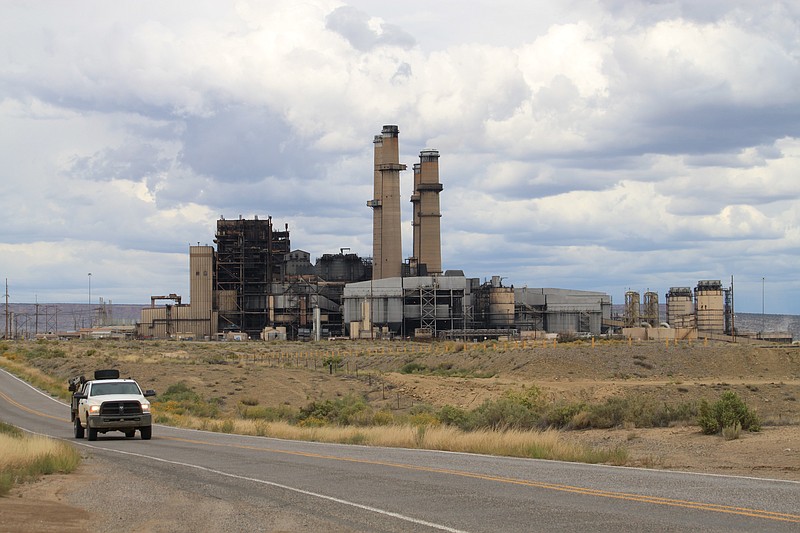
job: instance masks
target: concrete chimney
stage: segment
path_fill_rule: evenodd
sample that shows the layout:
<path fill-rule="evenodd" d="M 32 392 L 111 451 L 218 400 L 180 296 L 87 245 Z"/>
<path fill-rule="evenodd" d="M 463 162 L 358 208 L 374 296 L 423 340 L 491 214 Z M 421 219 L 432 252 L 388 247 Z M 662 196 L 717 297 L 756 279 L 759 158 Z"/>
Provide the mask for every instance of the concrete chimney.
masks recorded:
<path fill-rule="evenodd" d="M 439 181 L 439 170 L 438 165 L 439 151 L 427 149 L 420 152 L 420 163 L 414 166 L 414 182 L 415 188 L 411 200 L 414 212 L 413 227 L 414 242 L 412 264 L 416 262 L 420 270 L 424 269 L 429 275 L 437 275 L 442 273 L 440 224 L 441 215 L 439 195 L 443 188 Z"/>
<path fill-rule="evenodd" d="M 374 198 L 366 203 L 373 211 L 373 280 L 401 276 L 402 269 L 401 215 L 400 208 L 400 171 L 406 169 L 406 165 L 400 164 L 398 139 L 399 129 L 396 125 L 384 125 L 381 134 L 374 137 Z"/>

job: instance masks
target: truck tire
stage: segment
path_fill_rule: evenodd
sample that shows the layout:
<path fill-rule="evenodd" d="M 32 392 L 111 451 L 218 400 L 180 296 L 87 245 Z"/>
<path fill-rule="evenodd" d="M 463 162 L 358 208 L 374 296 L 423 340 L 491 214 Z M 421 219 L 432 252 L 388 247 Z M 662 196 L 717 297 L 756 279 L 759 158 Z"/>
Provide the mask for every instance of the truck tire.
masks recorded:
<path fill-rule="evenodd" d="M 95 428 L 89 427 L 88 429 L 87 427 L 88 436 L 88 440 L 91 441 L 95 441 L 97 440 L 98 430 Z"/>
<path fill-rule="evenodd" d="M 142 440 L 150 440 L 152 435 L 152 426 L 145 426 L 140 428 L 140 431 Z"/>
<path fill-rule="evenodd" d="M 74 417 L 74 437 L 77 439 L 83 439 L 84 437 L 84 428 L 81 426 L 80 421 L 78 417 Z"/>

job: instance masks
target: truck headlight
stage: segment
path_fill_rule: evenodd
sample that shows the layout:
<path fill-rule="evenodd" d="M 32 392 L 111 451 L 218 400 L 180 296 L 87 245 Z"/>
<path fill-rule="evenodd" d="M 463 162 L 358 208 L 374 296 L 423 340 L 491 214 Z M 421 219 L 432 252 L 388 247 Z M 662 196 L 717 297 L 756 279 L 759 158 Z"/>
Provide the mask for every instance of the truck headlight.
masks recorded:
<path fill-rule="evenodd" d="M 148 403 L 146 404 L 142 404 L 141 407 L 143 413 L 149 413 L 150 411 L 150 404 Z"/>
<path fill-rule="evenodd" d="M 100 409 L 100 405 L 90 405 L 88 410 L 89 414 L 95 414 L 99 413 Z"/>

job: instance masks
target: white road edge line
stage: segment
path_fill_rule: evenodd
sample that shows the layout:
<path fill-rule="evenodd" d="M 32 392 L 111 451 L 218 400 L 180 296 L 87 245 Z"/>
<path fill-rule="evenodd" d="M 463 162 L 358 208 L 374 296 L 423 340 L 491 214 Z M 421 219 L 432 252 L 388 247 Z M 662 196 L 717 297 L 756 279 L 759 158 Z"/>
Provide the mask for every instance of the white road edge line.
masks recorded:
<path fill-rule="evenodd" d="M 376 513 L 381 515 L 399 519 L 408 522 L 432 528 L 450 533 L 468 533 L 468 532 L 389 511 L 310 491 L 265 480 L 238 475 L 184 462 L 173 461 L 138 453 L 101 447 L 63 439 L 67 442 L 71 442 L 92 449 L 137 457 L 188 468 L 192 468 L 211 473 L 232 478 L 266 485 L 349 506 Z"/>

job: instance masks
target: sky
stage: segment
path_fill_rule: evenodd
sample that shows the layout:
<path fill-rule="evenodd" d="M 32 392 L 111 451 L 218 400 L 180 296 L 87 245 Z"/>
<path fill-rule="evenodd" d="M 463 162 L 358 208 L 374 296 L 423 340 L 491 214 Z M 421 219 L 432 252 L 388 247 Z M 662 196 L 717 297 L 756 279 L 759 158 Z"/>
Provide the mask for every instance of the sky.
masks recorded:
<path fill-rule="evenodd" d="M 0 276 L 8 280 L 9 301 L 149 303 L 150 295 L 188 294 L 188 246 L 213 243 L 217 218 L 271 218 L 278 227 L 288 224 L 292 247 L 318 256 L 345 248 L 364 257 L 372 255 L 372 140 L 385 124 L 399 125 L 400 161 L 410 168 L 401 174 L 404 257 L 411 255 L 411 168 L 424 148 L 440 151 L 443 266 L 483 280 L 498 274 L 506 285 L 604 291 L 621 304 L 626 290 L 657 292 L 662 303 L 670 286 L 694 287 L 700 279 L 733 283 L 737 311 L 800 314 L 800 8 L 796 1 L 474 0 L 379 2 L 362 0 L 160 1 L 4 1 L 0 8 Z"/>

